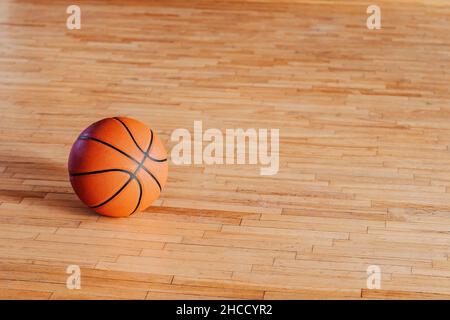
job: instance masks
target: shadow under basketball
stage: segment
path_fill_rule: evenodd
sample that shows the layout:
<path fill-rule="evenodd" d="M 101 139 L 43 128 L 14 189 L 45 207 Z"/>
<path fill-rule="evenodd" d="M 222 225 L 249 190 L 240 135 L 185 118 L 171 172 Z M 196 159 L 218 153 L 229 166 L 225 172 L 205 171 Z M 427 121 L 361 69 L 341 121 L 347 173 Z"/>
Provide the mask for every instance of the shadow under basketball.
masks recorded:
<path fill-rule="evenodd" d="M 0 185 L 0 202 L 16 203 L 20 203 L 21 205 L 42 206 L 54 209 L 57 208 L 73 208 L 77 211 L 83 214 L 96 215 L 78 199 L 71 186 L 67 169 L 67 160 L 59 158 L 57 159 L 45 158 L 39 155 L 31 154 L 28 149 L 25 155 L 18 154 L 11 157 L 10 153 L 4 155 L 0 153 L 0 175 L 2 183 Z"/>

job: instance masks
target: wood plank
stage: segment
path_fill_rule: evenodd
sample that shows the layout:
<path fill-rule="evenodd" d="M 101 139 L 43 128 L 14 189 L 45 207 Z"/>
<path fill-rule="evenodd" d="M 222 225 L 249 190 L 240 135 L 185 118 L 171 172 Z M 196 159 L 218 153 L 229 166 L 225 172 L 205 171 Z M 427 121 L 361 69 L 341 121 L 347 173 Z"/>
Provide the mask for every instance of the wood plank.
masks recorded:
<path fill-rule="evenodd" d="M 3 0 L 0 12 L 0 207 L 0 299 L 448 299 L 450 295 L 450 121 L 450 61 L 449 2 L 441 0 L 377 1 L 382 10 L 382 30 L 367 30 L 365 6 L 359 1 L 266 0 L 262 1 L 232 0 L 226 4 L 213 1 L 128 1 L 126 5 L 111 0 L 82 5 L 82 30 L 66 30 L 61 22 L 65 15 L 60 2 Z M 72 189 L 67 169 L 68 154 L 81 131 L 98 120 L 118 115 L 137 119 L 152 127 L 168 151 L 169 176 L 159 198 L 148 208 L 127 218 L 115 219 L 97 215 L 80 201 Z M 202 121 L 203 132 L 214 127 L 225 134 L 227 129 L 279 129 L 278 173 L 263 177 L 259 146 L 246 148 L 245 157 L 256 156 L 257 164 L 175 164 L 171 151 L 178 142 L 170 139 L 175 130 L 183 128 L 193 134 L 195 121 Z M 82 290 L 68 290 L 66 284 L 68 264 L 80 266 Z M 367 290 L 367 267 L 377 264 L 382 272 L 381 289 Z M 226 138 L 223 147 L 233 146 Z"/>

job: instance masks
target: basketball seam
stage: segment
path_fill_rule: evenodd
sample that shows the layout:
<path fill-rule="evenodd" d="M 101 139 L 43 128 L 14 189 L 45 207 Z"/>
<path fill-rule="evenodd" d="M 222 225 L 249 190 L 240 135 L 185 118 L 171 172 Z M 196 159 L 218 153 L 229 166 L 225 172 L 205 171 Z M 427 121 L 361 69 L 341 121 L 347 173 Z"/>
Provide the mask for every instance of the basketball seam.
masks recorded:
<path fill-rule="evenodd" d="M 79 139 L 86 140 L 92 140 L 102 144 L 111 148 L 119 152 L 127 157 L 134 162 L 139 165 L 142 163 L 140 162 L 123 151 L 116 147 L 106 142 L 99 139 L 88 136 L 80 136 Z M 156 177 L 144 166 L 141 166 L 154 180 L 157 184 L 161 191 L 162 189 L 160 184 Z M 151 130 L 151 132 L 153 136 L 153 132 Z M 145 158 L 149 157 L 147 156 L 148 157 L 143 157 Z"/>
<path fill-rule="evenodd" d="M 142 153 L 146 153 L 144 151 L 139 145 L 135 139 L 133 135 L 127 125 L 121 120 L 117 117 L 114 117 L 113 119 L 119 122 L 126 130 L 130 136 L 134 143 L 137 147 Z"/>
<path fill-rule="evenodd" d="M 69 175 L 74 177 L 79 176 L 98 174 L 110 172 L 121 172 L 129 174 L 129 178 L 125 183 L 115 194 L 105 201 L 97 205 L 93 206 L 88 206 L 91 208 L 97 208 L 107 203 L 115 198 L 130 182 L 132 180 L 136 179 L 140 190 L 139 200 L 137 205 L 132 213 L 134 213 L 138 207 L 140 203 L 142 195 L 142 187 L 140 182 L 136 175 L 130 171 L 122 169 L 105 169 L 107 170 L 102 170 L 86 172 L 78 173 L 69 173 Z"/>
<path fill-rule="evenodd" d="M 142 197 L 142 186 L 140 181 L 135 175 L 136 181 L 138 183 L 139 191 L 140 191 L 138 200 L 137 204 L 135 208 L 130 215 L 134 214 L 136 212 L 140 205 Z"/>
<path fill-rule="evenodd" d="M 104 173 L 111 172 L 122 172 L 126 173 L 130 175 L 132 174 L 131 171 L 125 170 L 126 169 L 122 169 L 112 168 L 114 169 L 109 169 L 94 171 L 77 173 L 73 173 L 69 172 L 69 175 L 72 176 L 82 176 L 87 175 Z"/>
<path fill-rule="evenodd" d="M 139 208 L 142 196 L 142 186 L 140 181 L 136 175 L 136 174 L 143 165 L 147 157 L 151 147 L 153 143 L 153 132 L 154 131 L 150 130 L 151 136 L 150 140 L 149 145 L 145 153 L 144 152 L 144 157 L 137 168 L 135 170 L 133 174 L 134 174 L 138 183 L 139 189 L 139 195 L 138 202 L 135 208 L 131 214 L 130 215 L 132 214 Z M 160 187 L 159 182 L 158 182 L 156 178 L 152 176 L 154 178 L 158 185 Z M 160 192 L 161 192 L 161 188 L 160 188 Z M 130 134 L 132 137 L 131 133 Z M 133 140 L 134 142 L 134 137 Z"/>
<path fill-rule="evenodd" d="M 121 193 L 130 182 L 135 179 L 137 181 L 139 189 L 139 196 L 137 204 L 135 208 L 130 215 L 136 212 L 140 205 L 142 197 L 142 185 L 139 179 L 136 174 L 139 170 L 141 168 L 149 174 L 153 179 L 156 183 L 161 193 L 162 190 L 161 185 L 156 177 L 143 165 L 146 159 L 150 158 L 154 161 L 159 162 L 163 162 L 167 160 L 167 159 L 160 160 L 151 158 L 149 154 L 153 141 L 154 135 L 152 130 L 150 130 L 151 136 L 150 142 L 146 152 L 143 151 L 137 143 L 128 128 L 123 122 L 116 118 L 113 118 L 123 124 L 133 141 L 141 152 L 144 154 L 144 157 L 141 162 L 140 162 L 120 149 L 106 142 L 96 138 L 88 136 L 80 136 L 79 139 L 84 140 L 92 140 L 102 144 L 111 148 L 126 156 L 128 158 L 134 162 L 138 164 L 138 166 L 133 174 L 129 171 L 120 169 L 111 169 L 103 170 L 81 173 L 70 173 L 71 176 L 79 176 L 83 175 L 96 174 L 106 172 L 119 171 L 128 173 L 130 177 L 119 190 L 115 193 L 109 198 L 100 204 L 95 206 L 90 206 L 90 208 L 97 208 L 102 206 L 113 200 L 117 196 Z"/>
<path fill-rule="evenodd" d="M 109 198 L 103 202 L 99 204 L 94 206 L 90 206 L 90 208 L 97 208 L 102 206 L 106 204 L 111 201 L 123 191 L 128 184 L 132 181 L 134 177 L 130 175 L 129 179 L 124 184 L 120 189 Z"/>
<path fill-rule="evenodd" d="M 126 130 L 130 136 L 137 148 L 143 153 L 147 153 L 147 157 L 153 161 L 156 162 L 163 162 L 167 161 L 167 158 L 163 159 L 156 159 L 152 157 L 148 154 L 148 151 L 146 152 L 142 149 L 135 139 L 134 136 L 129 128 L 120 118 L 116 117 L 113 118 L 113 119 L 119 122 Z M 152 132 L 152 136 L 153 138 L 153 134 Z"/>
<path fill-rule="evenodd" d="M 138 161 L 131 156 L 120 149 L 106 142 L 96 138 L 88 136 L 80 136 L 79 139 L 84 140 L 92 140 L 107 146 L 117 151 L 125 156 L 134 162 L 138 164 L 139 164 L 139 161 Z"/>
<path fill-rule="evenodd" d="M 162 188 L 157 178 L 144 166 L 142 166 L 142 169 L 150 175 L 154 180 L 157 184 L 161 192 L 162 190 Z"/>

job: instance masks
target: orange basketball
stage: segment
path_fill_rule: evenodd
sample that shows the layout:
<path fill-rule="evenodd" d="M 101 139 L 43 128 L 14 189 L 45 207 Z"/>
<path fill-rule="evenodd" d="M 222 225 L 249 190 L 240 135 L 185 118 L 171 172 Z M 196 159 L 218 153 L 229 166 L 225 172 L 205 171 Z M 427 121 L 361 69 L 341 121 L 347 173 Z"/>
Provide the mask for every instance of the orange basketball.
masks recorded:
<path fill-rule="evenodd" d="M 167 153 L 162 143 L 156 134 L 143 123 L 133 119 L 122 117 L 114 117 L 101 120 L 91 125 L 81 133 L 73 145 L 70 153 L 68 167 L 72 186 L 79 198 L 88 206 L 99 214 L 115 217 L 124 217 L 147 208 L 159 195 L 167 179 L 168 170 Z"/>

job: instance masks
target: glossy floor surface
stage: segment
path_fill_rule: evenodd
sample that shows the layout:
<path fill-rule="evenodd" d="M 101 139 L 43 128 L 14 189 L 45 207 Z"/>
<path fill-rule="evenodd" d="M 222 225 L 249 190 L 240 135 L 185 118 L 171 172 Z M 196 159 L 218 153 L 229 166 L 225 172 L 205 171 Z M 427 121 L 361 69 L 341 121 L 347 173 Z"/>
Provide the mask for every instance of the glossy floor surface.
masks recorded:
<path fill-rule="evenodd" d="M 0 1 L 0 298 L 73 299 L 77 298 L 174 299 L 450 298 L 450 3 L 446 1 L 376 1 L 382 11 L 382 30 L 367 30 L 367 1 L 81 1 L 81 30 L 66 29 L 66 1 Z M 277 175 L 260 176 L 259 165 L 170 165 L 168 183 L 155 205 L 127 219 L 102 218 L 88 210 L 73 193 L 67 174 L 67 157 L 74 139 L 87 125 L 101 118 L 121 115 L 140 119 L 156 131 L 170 151 L 175 144 L 169 137 L 177 127 L 193 131 L 194 121 L 201 120 L 204 128 L 280 129 L 280 167 Z M 68 265 L 81 267 L 81 290 L 71 290 L 66 287 Z M 367 289 L 367 268 L 373 264 L 381 270 L 381 289 Z"/>

